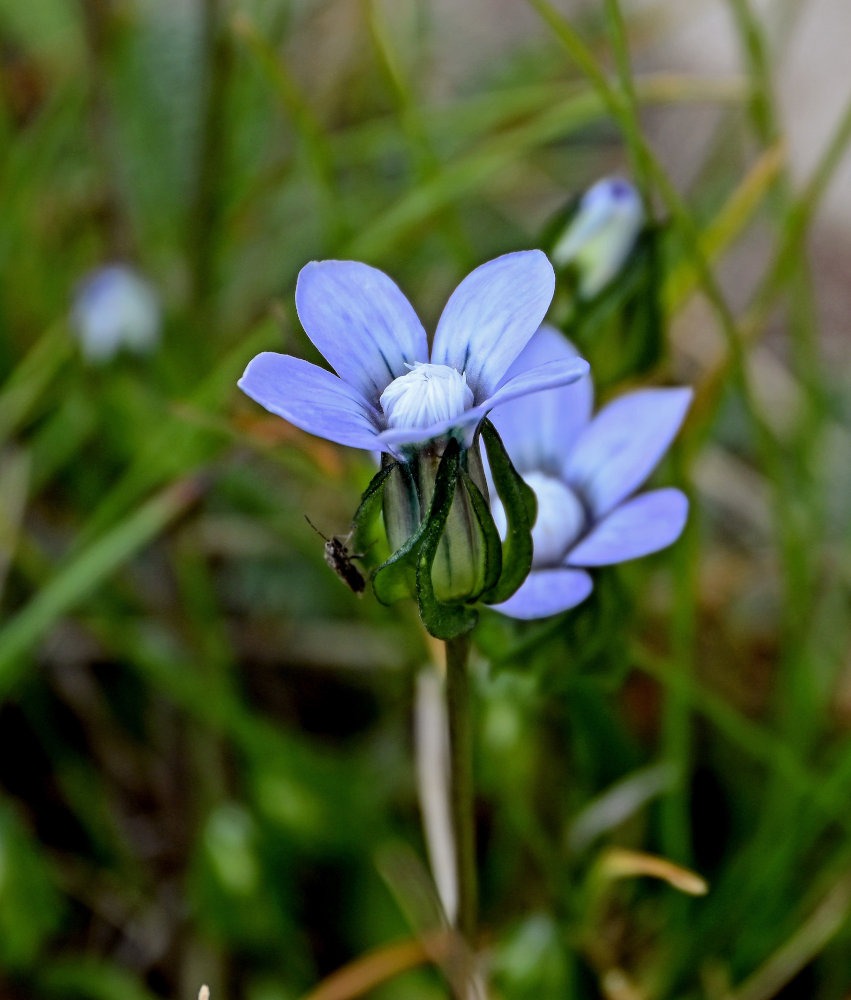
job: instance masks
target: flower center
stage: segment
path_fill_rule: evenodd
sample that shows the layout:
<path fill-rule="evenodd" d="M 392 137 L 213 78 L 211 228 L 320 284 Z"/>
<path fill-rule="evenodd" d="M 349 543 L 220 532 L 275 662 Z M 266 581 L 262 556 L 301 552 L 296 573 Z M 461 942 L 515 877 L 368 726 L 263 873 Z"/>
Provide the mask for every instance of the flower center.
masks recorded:
<path fill-rule="evenodd" d="M 390 428 L 424 428 L 455 419 L 473 405 L 473 394 L 466 381 L 466 376 L 450 366 L 415 362 L 408 373 L 398 377 L 386 387 L 380 398 L 380 403 Z"/>
<path fill-rule="evenodd" d="M 568 551 L 584 529 L 586 518 L 582 503 L 571 489 L 559 479 L 534 470 L 524 475 L 524 480 L 532 489 L 537 499 L 537 517 L 532 531 L 533 549 L 533 568 L 555 567 L 561 565 Z M 492 511 L 495 523 L 503 538 L 508 525 L 501 502 L 495 498 Z"/>

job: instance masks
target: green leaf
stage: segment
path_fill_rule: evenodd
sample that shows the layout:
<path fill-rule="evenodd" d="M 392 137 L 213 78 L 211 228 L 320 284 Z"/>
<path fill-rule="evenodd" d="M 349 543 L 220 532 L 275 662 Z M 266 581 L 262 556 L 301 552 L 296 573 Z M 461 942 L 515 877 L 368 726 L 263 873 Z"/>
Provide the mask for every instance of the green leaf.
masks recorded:
<path fill-rule="evenodd" d="M 55 574 L 0 630 L 0 697 L 4 697 L 31 668 L 30 652 L 60 618 L 74 610 L 92 592 L 162 532 L 198 499 L 201 484 L 189 478 L 182 478 L 152 497 L 126 518 L 67 561 Z"/>
<path fill-rule="evenodd" d="M 72 341 L 63 325 L 59 323 L 48 328 L 25 357 L 20 361 L 0 388 L 0 443 L 4 443 L 19 427 L 27 421 L 40 401 L 45 401 L 47 391 L 67 360 L 71 352 Z"/>
<path fill-rule="evenodd" d="M 481 436 L 485 445 L 495 487 L 505 510 L 507 522 L 506 540 L 502 543 L 502 572 L 497 584 L 481 595 L 481 600 L 489 605 L 504 602 L 520 587 L 531 569 L 533 552 L 531 531 L 537 514 L 537 502 L 533 492 L 515 469 L 492 423 L 486 418 L 480 425 Z"/>
<path fill-rule="evenodd" d="M 47 861 L 34 839 L 23 826 L 5 801 L 0 801 L 0 963 L 5 969 L 22 970 L 32 966 L 57 928 L 61 918 L 62 902 L 54 883 Z"/>

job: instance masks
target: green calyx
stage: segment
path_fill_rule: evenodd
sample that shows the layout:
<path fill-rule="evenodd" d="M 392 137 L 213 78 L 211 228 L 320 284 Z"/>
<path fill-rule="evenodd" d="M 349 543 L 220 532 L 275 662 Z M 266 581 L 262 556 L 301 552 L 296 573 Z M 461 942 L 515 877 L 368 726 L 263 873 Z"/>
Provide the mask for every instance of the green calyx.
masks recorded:
<path fill-rule="evenodd" d="M 352 525 L 359 539 L 382 509 L 387 536 L 393 552 L 371 575 L 375 596 L 385 605 L 413 595 L 425 628 L 438 639 L 450 639 L 472 630 L 478 618 L 475 603 L 498 604 L 513 594 L 530 572 L 532 557 L 531 529 L 535 518 L 535 497 L 513 466 L 493 425 L 485 419 L 478 429 L 486 449 L 495 487 L 506 512 L 508 527 L 505 541 L 501 541 L 492 517 L 477 442 L 468 450 L 451 438 L 440 456 L 426 452 L 409 462 L 395 461 L 384 455 L 382 468 L 365 491 Z"/>
<path fill-rule="evenodd" d="M 501 543 L 502 571 L 495 585 L 481 597 L 486 604 L 498 604 L 508 599 L 519 588 L 531 570 L 533 553 L 532 531 L 537 515 L 537 503 L 534 493 L 515 469 L 492 423 L 485 418 L 480 426 L 480 434 L 486 450 L 495 487 L 506 513 L 507 531 L 505 540 Z"/>

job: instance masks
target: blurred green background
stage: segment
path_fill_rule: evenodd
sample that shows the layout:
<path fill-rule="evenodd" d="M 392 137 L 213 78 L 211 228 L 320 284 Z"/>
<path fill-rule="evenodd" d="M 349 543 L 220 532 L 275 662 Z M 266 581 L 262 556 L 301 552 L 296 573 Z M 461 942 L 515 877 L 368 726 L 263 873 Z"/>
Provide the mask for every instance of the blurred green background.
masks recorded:
<path fill-rule="evenodd" d="M 603 397 L 638 381 L 694 384 L 697 402 L 663 475 L 693 495 L 688 532 L 670 552 L 599 573 L 593 598 L 571 614 L 533 625 L 484 616 L 474 652 L 477 806 L 484 943 L 494 999 L 753 1000 L 851 997 L 851 660 L 849 654 L 851 463 L 846 230 L 818 215 L 851 137 L 848 107 L 806 151 L 806 169 L 790 171 L 777 72 L 816 4 L 722 2 L 679 6 L 679 26 L 721 11 L 727 34 L 700 36 L 731 60 L 733 72 L 697 60 L 683 72 L 668 13 L 655 4 L 437 3 L 413 0 L 0 0 L 0 997 L 117 1000 L 192 997 L 208 981 L 215 1000 L 297 1000 L 337 969 L 375 948 L 368 992 L 315 990 L 314 999 L 448 997 L 441 974 L 417 958 L 428 886 L 412 765 L 412 706 L 416 672 L 434 656 L 411 610 L 356 598 L 328 571 L 304 513 L 328 533 L 344 531 L 372 469 L 370 458 L 302 435 L 240 396 L 234 383 L 258 349 L 282 350 L 319 360 L 296 320 L 292 297 L 297 270 L 313 257 L 361 258 L 392 273 L 432 327 L 447 295 L 469 268 L 501 252 L 535 246 L 550 214 L 603 173 L 622 172 L 644 187 L 664 228 L 661 294 L 667 333 L 652 357 L 622 353 L 617 317 L 604 317 L 582 344 Z M 95 364 L 81 352 L 69 314 L 85 274 L 118 260 L 138 268 L 163 303 L 162 341 L 155 350 Z M 613 848 L 654 853 L 701 872 L 710 894 L 692 899 L 662 880 L 614 877 Z M 847 16 L 821 27 L 848 39 Z M 845 101 L 846 78 L 823 91 Z"/>

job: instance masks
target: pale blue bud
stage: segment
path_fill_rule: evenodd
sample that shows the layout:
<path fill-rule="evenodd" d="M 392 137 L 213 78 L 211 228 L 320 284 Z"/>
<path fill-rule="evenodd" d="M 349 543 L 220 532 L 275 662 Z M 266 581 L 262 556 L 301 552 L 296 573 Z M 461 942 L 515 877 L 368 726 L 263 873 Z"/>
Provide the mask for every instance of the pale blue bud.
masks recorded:
<path fill-rule="evenodd" d="M 593 298 L 617 275 L 631 252 L 645 221 L 643 206 L 640 197 L 631 184 L 621 178 L 606 178 L 596 183 L 583 195 L 575 215 L 551 252 L 551 260 L 558 269 L 573 267 L 578 275 L 578 295 L 584 299 Z"/>
<path fill-rule="evenodd" d="M 110 265 L 94 272 L 81 283 L 74 300 L 72 312 L 72 321 L 84 355 L 89 362 L 106 363 L 124 349 L 137 353 L 148 353 L 156 347 L 160 336 L 161 320 L 160 303 L 152 287 L 132 269 L 123 265 Z"/>

